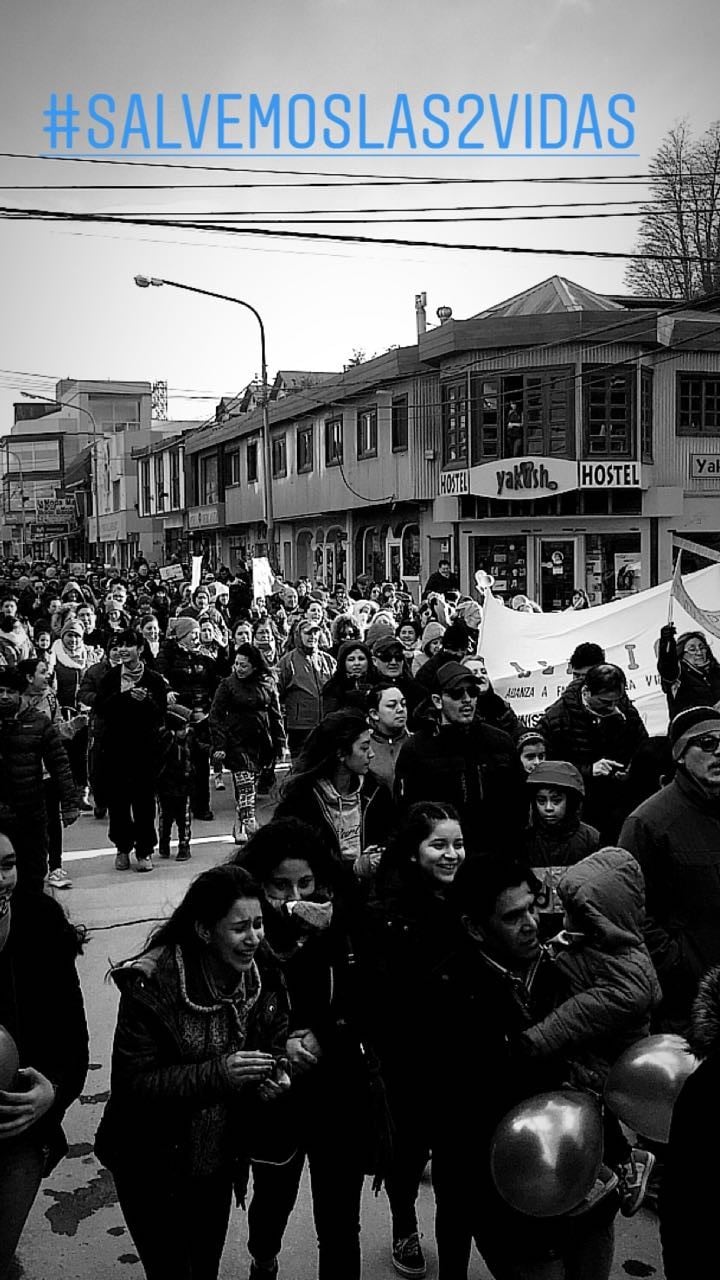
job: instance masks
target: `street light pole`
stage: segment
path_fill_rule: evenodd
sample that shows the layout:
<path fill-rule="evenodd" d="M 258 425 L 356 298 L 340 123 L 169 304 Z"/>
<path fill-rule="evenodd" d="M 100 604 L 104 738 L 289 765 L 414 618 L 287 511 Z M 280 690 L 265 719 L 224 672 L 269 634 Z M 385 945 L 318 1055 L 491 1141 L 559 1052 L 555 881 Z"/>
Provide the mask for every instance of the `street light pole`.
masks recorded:
<path fill-rule="evenodd" d="M 104 438 L 98 431 L 96 419 L 90 410 L 69 400 L 59 400 L 24 391 L 21 391 L 21 395 L 25 398 L 36 400 L 59 407 L 67 407 L 84 414 L 90 419 L 93 428 L 92 432 L 81 432 L 80 434 L 92 434 L 93 438 L 92 479 L 92 493 L 95 512 L 96 532 L 95 549 L 96 559 L 100 559 L 101 544 L 99 526 L 99 492 L 97 450 L 98 442 Z M 90 540 L 88 535 L 88 552 L 90 545 Z"/>
<path fill-rule="evenodd" d="M 21 534 L 20 547 L 21 553 L 20 558 L 24 560 L 26 541 L 26 519 L 24 485 L 24 475 L 20 457 L 16 451 L 9 449 L 9 444 L 4 444 L 4 448 L 7 456 L 7 471 L 9 474 L 9 458 L 14 457 L 17 463 L 20 488 L 21 514 Z"/>
<path fill-rule="evenodd" d="M 261 349 L 261 360 L 263 439 L 263 491 L 265 520 L 267 531 L 268 556 L 272 563 L 274 556 L 274 519 L 271 474 L 271 448 L 269 414 L 269 395 L 267 371 L 265 330 L 263 320 L 254 306 L 241 299 L 166 279 L 136 275 L 134 279 L 137 286 L 141 288 L 168 286 L 204 296 L 226 301 L 239 305 L 252 313 L 259 324 Z"/>

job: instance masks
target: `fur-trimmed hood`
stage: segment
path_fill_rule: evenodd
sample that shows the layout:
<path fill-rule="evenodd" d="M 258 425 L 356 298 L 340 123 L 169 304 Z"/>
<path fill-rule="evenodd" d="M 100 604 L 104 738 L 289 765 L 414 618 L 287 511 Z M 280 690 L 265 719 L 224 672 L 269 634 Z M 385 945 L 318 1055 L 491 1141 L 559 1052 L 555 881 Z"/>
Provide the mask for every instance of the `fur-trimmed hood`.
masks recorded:
<path fill-rule="evenodd" d="M 691 1050 L 703 1059 L 720 1050 L 720 964 L 707 971 L 700 982 L 697 995 L 693 1004 L 690 1032 L 688 1038 Z"/>

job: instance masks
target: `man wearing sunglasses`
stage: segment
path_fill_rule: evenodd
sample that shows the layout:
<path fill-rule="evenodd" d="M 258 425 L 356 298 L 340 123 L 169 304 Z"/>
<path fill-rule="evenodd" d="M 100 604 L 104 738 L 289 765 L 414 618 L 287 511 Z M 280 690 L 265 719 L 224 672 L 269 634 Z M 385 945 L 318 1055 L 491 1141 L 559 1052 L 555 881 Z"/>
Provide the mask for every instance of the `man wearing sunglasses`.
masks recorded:
<path fill-rule="evenodd" d="M 713 707 L 692 707 L 681 712 L 670 722 L 669 739 L 676 771 L 673 781 L 631 813 L 622 827 L 618 844 L 632 853 L 640 863 L 645 877 L 647 918 L 646 938 L 663 990 L 663 1003 L 660 1011 L 664 1029 L 684 1034 L 689 1025 L 691 1005 L 700 979 L 709 967 L 720 963 L 720 711 Z"/>
<path fill-rule="evenodd" d="M 477 680 L 467 667 L 457 662 L 446 662 L 437 673 L 437 690 L 431 696 L 440 723 L 436 727 L 424 723 L 400 751 L 396 765 L 395 784 L 396 801 L 403 811 L 421 800 L 433 800 L 452 805 L 459 814 L 468 853 L 483 853 L 511 847 L 514 839 L 519 838 L 525 818 L 524 773 L 510 736 L 475 717 L 479 688 Z"/>

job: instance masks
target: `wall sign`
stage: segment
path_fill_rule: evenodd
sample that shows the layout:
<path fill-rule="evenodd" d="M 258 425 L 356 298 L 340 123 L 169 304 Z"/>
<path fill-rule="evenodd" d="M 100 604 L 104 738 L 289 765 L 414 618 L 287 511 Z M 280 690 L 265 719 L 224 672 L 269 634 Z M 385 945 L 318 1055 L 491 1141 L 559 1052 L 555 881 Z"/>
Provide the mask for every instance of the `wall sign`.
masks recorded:
<path fill-rule="evenodd" d="M 488 498 L 510 500 L 526 500 L 530 498 L 539 498 L 569 491 L 578 488 L 577 463 L 564 459 L 533 456 L 499 460 L 471 468 L 469 473 L 470 493 Z"/>
<path fill-rule="evenodd" d="M 641 471 L 638 462 L 593 462 L 583 461 L 578 464 L 580 488 L 600 489 L 605 488 L 624 489 L 641 487 Z"/>
<path fill-rule="evenodd" d="M 713 479 L 720 483 L 720 453 L 706 453 L 702 454 L 690 454 L 690 477 L 693 478 Z"/>
<path fill-rule="evenodd" d="M 458 497 L 470 494 L 469 479 L 469 472 L 466 468 L 460 470 L 444 471 L 440 473 L 439 488 L 439 496 Z"/>

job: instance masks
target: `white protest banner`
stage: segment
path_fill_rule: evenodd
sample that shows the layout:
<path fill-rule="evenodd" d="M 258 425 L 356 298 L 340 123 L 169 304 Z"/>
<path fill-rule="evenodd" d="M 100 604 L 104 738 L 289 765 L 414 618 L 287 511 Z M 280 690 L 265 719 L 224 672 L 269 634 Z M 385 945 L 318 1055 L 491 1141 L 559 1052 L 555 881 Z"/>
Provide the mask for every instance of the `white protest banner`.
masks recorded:
<path fill-rule="evenodd" d="M 589 610 L 537 614 L 516 612 L 503 606 L 500 600 L 486 591 L 482 629 L 478 649 L 486 663 L 495 691 L 507 700 L 524 725 L 532 726 L 572 680 L 567 661 L 578 644 L 591 641 L 604 647 L 607 661 L 622 667 L 627 677 L 629 694 L 652 735 L 665 733 L 668 721 L 667 705 L 656 667 L 656 649 L 661 627 L 667 622 L 671 584 L 670 580 L 659 586 Z M 710 609 L 720 601 L 720 565 L 714 565 L 685 577 L 684 588 L 697 610 Z M 675 595 L 673 618 L 678 633 L 697 629 L 698 623 L 686 611 Z M 716 657 L 720 658 L 720 640 L 709 634 L 708 639 Z"/>
<path fill-rule="evenodd" d="M 183 567 L 179 564 L 171 564 L 173 565 L 164 566 L 159 569 L 159 574 L 161 581 L 165 582 L 170 581 L 178 581 L 184 578 Z"/>
<path fill-rule="evenodd" d="M 274 576 L 267 557 L 258 557 L 252 559 L 253 598 L 257 599 L 259 597 L 266 598 L 272 594 L 274 580 Z"/>
<path fill-rule="evenodd" d="M 191 580 L 191 589 L 193 593 L 200 584 L 203 556 L 201 555 L 193 555 L 192 559 Z"/>

